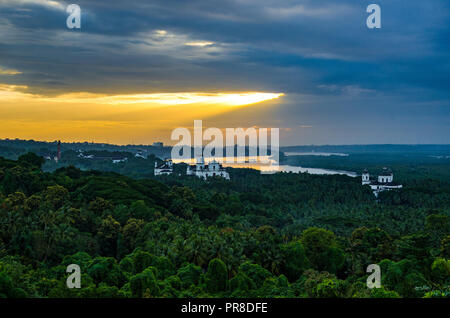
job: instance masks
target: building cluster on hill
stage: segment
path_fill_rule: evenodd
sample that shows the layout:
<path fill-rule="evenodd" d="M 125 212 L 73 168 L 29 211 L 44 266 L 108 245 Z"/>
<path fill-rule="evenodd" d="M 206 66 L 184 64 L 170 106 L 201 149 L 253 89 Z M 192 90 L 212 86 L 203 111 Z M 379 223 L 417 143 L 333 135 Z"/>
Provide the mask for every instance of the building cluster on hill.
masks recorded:
<path fill-rule="evenodd" d="M 393 172 L 389 169 L 385 167 L 378 176 L 376 180 L 371 180 L 368 170 L 364 170 L 362 174 L 362 185 L 369 185 L 375 195 L 378 196 L 379 192 L 395 189 L 398 189 L 402 188 L 402 185 L 394 182 L 393 179 Z"/>
<path fill-rule="evenodd" d="M 230 178 L 229 174 L 223 166 L 218 162 L 214 160 L 209 163 L 210 164 L 205 164 L 203 157 L 197 159 L 196 165 L 188 165 L 186 172 L 187 175 L 192 175 L 206 180 L 209 177 L 221 177 L 229 180 Z M 155 161 L 154 176 L 165 175 L 171 175 L 173 172 L 173 163 L 171 159 L 166 159 L 165 161 L 159 164 Z"/>
<path fill-rule="evenodd" d="M 78 153 L 77 157 L 82 159 L 99 160 L 109 160 L 114 164 L 127 162 L 128 160 L 129 159 L 125 156 L 96 156 L 92 154 L 85 154 L 81 149 L 77 151 Z"/>
<path fill-rule="evenodd" d="M 44 159 L 48 160 L 52 160 L 56 162 L 56 163 L 60 161 L 61 159 L 61 143 L 58 139 L 57 144 L 57 151 L 56 156 L 52 157 L 52 155 L 50 155 L 44 156 Z"/>
<path fill-rule="evenodd" d="M 160 164 L 159 163 L 155 161 L 154 175 L 156 176 L 163 175 L 169 175 L 173 173 L 173 163 L 171 159 L 167 159 Z"/>
<path fill-rule="evenodd" d="M 205 164 L 203 157 L 199 157 L 195 165 L 189 165 L 187 168 L 187 175 L 194 175 L 201 178 L 205 179 L 209 177 L 213 177 L 217 176 L 222 177 L 228 180 L 230 179 L 229 173 L 226 170 L 220 163 L 215 160 L 211 161 L 209 164 Z"/>

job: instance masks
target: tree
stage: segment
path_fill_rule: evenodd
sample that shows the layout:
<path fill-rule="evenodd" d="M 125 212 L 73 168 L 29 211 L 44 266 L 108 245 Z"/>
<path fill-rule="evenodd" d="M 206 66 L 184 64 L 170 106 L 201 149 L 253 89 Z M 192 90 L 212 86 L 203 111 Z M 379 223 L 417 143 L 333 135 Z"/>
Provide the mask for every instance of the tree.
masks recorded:
<path fill-rule="evenodd" d="M 434 281 L 438 284 L 442 286 L 449 285 L 450 283 L 450 260 L 447 260 L 443 258 L 437 258 L 433 263 L 431 266 L 431 274 Z"/>
<path fill-rule="evenodd" d="M 233 292 L 232 297 L 244 297 L 248 295 L 248 291 L 255 289 L 256 289 L 256 285 L 255 282 L 242 272 L 238 272 L 237 275 L 232 278 L 229 283 L 229 287 L 232 292 Z"/>
<path fill-rule="evenodd" d="M 415 287 L 420 287 L 427 286 L 428 283 L 423 275 L 416 270 L 417 264 L 413 260 L 405 259 L 398 262 L 394 262 L 389 260 L 383 260 L 380 264 L 382 274 L 381 277 L 381 283 L 389 289 L 395 291 L 402 296 L 407 297 L 419 297 L 424 295 Z"/>
<path fill-rule="evenodd" d="M 121 228 L 120 223 L 115 220 L 110 214 L 104 219 L 102 221 L 98 233 L 97 233 L 103 255 L 112 256 L 116 256 L 117 246 L 117 241 Z"/>
<path fill-rule="evenodd" d="M 224 262 L 219 259 L 215 258 L 210 261 L 209 263 L 207 272 L 205 276 L 206 287 L 209 292 L 216 293 L 226 291 L 228 282 L 228 273 L 227 268 Z"/>
<path fill-rule="evenodd" d="M 43 164 L 44 164 L 45 160 L 43 157 L 39 156 L 34 153 L 30 152 L 26 153 L 28 154 L 21 155 L 18 159 L 18 162 L 21 163 L 25 163 L 30 165 L 37 169 L 40 169 Z"/>
<path fill-rule="evenodd" d="M 134 276 L 130 280 L 130 287 L 133 297 L 137 297 L 141 298 L 145 296 L 146 297 L 154 297 L 158 295 L 159 291 L 158 284 L 157 286 L 156 276 L 152 267 L 149 267 L 142 272 Z"/>
<path fill-rule="evenodd" d="M 370 297 L 373 298 L 400 298 L 400 296 L 397 292 L 388 290 L 382 286 L 379 288 L 375 288 L 371 289 L 370 293 Z"/>
<path fill-rule="evenodd" d="M 345 296 L 345 286 L 343 281 L 336 278 L 327 278 L 323 280 L 316 286 L 315 294 L 316 293 L 317 298 L 340 298 Z"/>
<path fill-rule="evenodd" d="M 426 217 L 426 230 L 430 235 L 431 241 L 433 246 L 437 248 L 439 247 L 440 243 L 444 237 L 450 234 L 450 217 L 446 215 L 436 214 L 432 214 Z"/>
<path fill-rule="evenodd" d="M 97 215 L 101 215 L 104 212 L 112 209 L 112 206 L 109 201 L 106 200 L 100 197 L 97 197 L 89 203 L 89 210 L 93 212 L 93 213 Z"/>
<path fill-rule="evenodd" d="M 132 256 L 134 264 L 134 267 L 135 273 L 139 273 L 146 269 L 148 267 L 155 263 L 155 256 L 145 251 L 143 251 L 139 249 L 138 249 L 136 250 L 135 250 L 131 256 Z"/>
<path fill-rule="evenodd" d="M 282 257 L 278 246 L 281 241 L 281 239 L 274 228 L 271 226 L 264 225 L 259 227 L 254 234 L 255 237 L 258 242 L 257 247 L 252 256 L 255 261 L 263 266 L 263 267 L 276 274 L 279 274 L 282 261 Z"/>
<path fill-rule="evenodd" d="M 283 257 L 282 269 L 285 274 L 290 281 L 296 281 L 301 275 L 305 269 L 309 267 L 309 262 L 306 256 L 305 249 L 300 241 L 293 241 L 288 243 L 281 246 L 282 253 Z"/>
<path fill-rule="evenodd" d="M 0 271 L 0 298 L 24 298 L 27 296 L 25 292 L 20 288 L 15 288 L 11 278 L 8 276 L 6 272 L 2 271 Z"/>
<path fill-rule="evenodd" d="M 314 268 L 320 271 L 327 271 L 331 273 L 336 273 L 342 266 L 344 262 L 344 255 L 342 251 L 337 245 L 336 238 L 333 232 L 319 228 L 309 228 L 302 233 L 301 241 L 305 249 L 306 255 Z"/>
<path fill-rule="evenodd" d="M 42 201 L 42 197 L 38 195 L 33 195 L 29 197 L 25 200 L 24 209 L 24 211 L 28 214 L 32 212 L 32 211 L 36 211 L 39 208 Z"/>
<path fill-rule="evenodd" d="M 145 202 L 144 200 L 138 200 L 134 202 L 133 202 L 130 207 L 130 213 L 132 218 L 140 219 L 149 221 L 153 218 L 154 214 L 154 210 L 149 208 Z"/>
<path fill-rule="evenodd" d="M 414 234 L 403 237 L 395 242 L 396 244 L 396 248 L 395 255 L 397 259 L 408 259 L 415 260 L 418 268 L 425 268 L 429 269 L 433 259 L 430 246 L 432 245 L 430 238 L 430 234 L 426 233 L 414 233 Z"/>
<path fill-rule="evenodd" d="M 126 281 L 126 276 L 122 272 L 117 262 L 114 258 L 110 257 L 98 257 L 93 260 L 88 269 L 87 272 L 96 284 L 104 283 L 110 286 L 116 286 L 121 287 Z"/>
<path fill-rule="evenodd" d="M 181 279 L 183 288 L 187 288 L 191 286 L 192 285 L 196 285 L 199 283 L 201 274 L 202 272 L 201 267 L 195 265 L 191 263 L 186 263 L 178 269 L 177 274 L 180 278 Z"/>
<path fill-rule="evenodd" d="M 327 285 L 332 289 L 336 284 L 336 276 L 327 272 L 319 272 L 312 269 L 307 269 L 303 274 L 299 282 L 300 284 L 300 290 L 306 294 L 301 296 L 313 297 L 315 298 L 320 296 L 318 295 L 324 295 L 327 293 L 330 294 L 334 292 L 330 290 L 326 291 Z M 318 286 L 324 282 L 328 282 L 321 286 L 321 290 L 319 294 L 318 290 Z"/>
<path fill-rule="evenodd" d="M 68 197 L 68 190 L 65 188 L 61 186 L 57 185 L 53 186 L 48 186 L 44 194 L 44 198 L 46 202 L 50 204 L 53 208 L 54 209 L 58 209 L 67 201 Z"/>
<path fill-rule="evenodd" d="M 441 255 L 445 258 L 450 259 L 450 235 L 448 235 L 442 240 L 441 245 Z"/>
<path fill-rule="evenodd" d="M 79 265 L 82 270 L 87 269 L 92 261 L 91 257 L 88 253 L 84 252 L 76 252 L 78 253 L 72 255 L 68 255 L 63 258 L 62 265 L 67 266 L 71 264 L 75 264 Z"/>
<path fill-rule="evenodd" d="M 122 234 L 120 242 L 119 251 L 120 249 L 119 255 L 127 254 L 133 250 L 136 246 L 138 236 L 146 223 L 142 220 L 130 218 L 122 229 Z"/>
<path fill-rule="evenodd" d="M 121 270 L 126 273 L 128 274 L 133 273 L 135 273 L 134 267 L 134 263 L 131 257 L 130 256 L 126 256 L 120 261 L 119 265 Z"/>
<path fill-rule="evenodd" d="M 24 193 L 20 192 L 14 192 L 16 193 L 9 194 L 4 203 L 7 208 L 10 209 L 15 210 L 19 210 L 26 202 L 26 196 Z"/>
<path fill-rule="evenodd" d="M 154 259 L 154 265 L 157 269 L 158 270 L 158 274 L 157 278 L 163 280 L 168 277 L 174 274 L 175 274 L 175 266 L 167 256 L 159 256 Z"/>
<path fill-rule="evenodd" d="M 393 250 L 393 241 L 389 234 L 379 228 L 373 228 L 361 227 L 354 230 L 350 238 L 350 250 L 352 259 L 353 271 L 358 274 L 363 274 L 368 264 L 375 264 L 384 259 L 391 258 Z"/>
<path fill-rule="evenodd" d="M 264 281 L 268 278 L 272 277 L 273 275 L 267 270 L 261 266 L 257 264 L 254 264 L 248 261 L 247 261 L 242 264 L 241 264 L 239 268 L 239 272 L 242 272 L 254 282 L 258 288 L 262 287 Z"/>

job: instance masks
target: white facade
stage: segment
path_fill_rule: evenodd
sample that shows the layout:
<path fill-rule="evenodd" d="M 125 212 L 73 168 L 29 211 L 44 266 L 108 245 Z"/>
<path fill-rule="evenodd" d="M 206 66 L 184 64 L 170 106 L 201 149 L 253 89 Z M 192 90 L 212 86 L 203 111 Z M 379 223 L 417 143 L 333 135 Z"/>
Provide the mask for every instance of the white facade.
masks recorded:
<path fill-rule="evenodd" d="M 384 175 L 379 175 L 378 178 L 378 182 L 381 183 L 389 183 L 393 182 L 393 174 L 391 173 L 392 174 Z"/>
<path fill-rule="evenodd" d="M 144 151 L 139 150 L 135 155 L 136 158 L 141 158 L 146 159 L 146 155 L 145 155 Z"/>
<path fill-rule="evenodd" d="M 369 174 L 367 170 L 365 170 L 362 175 L 362 183 L 363 185 L 370 184 L 370 178 Z"/>
<path fill-rule="evenodd" d="M 84 153 L 81 149 L 76 152 L 78 152 L 78 156 L 77 157 L 84 159 L 93 159 L 94 157 L 94 155 L 84 155 Z"/>
<path fill-rule="evenodd" d="M 112 162 L 114 164 L 125 162 L 129 161 L 128 160 L 128 158 L 125 158 L 121 159 L 113 159 Z"/>
<path fill-rule="evenodd" d="M 155 176 L 162 175 L 169 175 L 173 173 L 173 163 L 171 159 L 166 159 L 162 164 L 158 166 L 157 162 L 155 162 L 154 174 Z"/>
<path fill-rule="evenodd" d="M 219 176 L 229 180 L 230 178 L 229 174 L 221 164 L 214 160 L 207 165 L 206 166 L 203 157 L 202 157 L 197 160 L 196 165 L 189 165 L 186 172 L 187 175 L 194 175 L 201 178 L 206 179 L 209 177 Z"/>
<path fill-rule="evenodd" d="M 379 192 L 388 190 L 397 189 L 401 189 L 402 185 L 393 182 L 393 175 L 392 171 L 384 167 L 383 170 L 378 177 L 376 181 L 371 181 L 369 174 L 366 169 L 362 172 L 362 185 L 369 185 L 375 195 L 378 196 Z"/>

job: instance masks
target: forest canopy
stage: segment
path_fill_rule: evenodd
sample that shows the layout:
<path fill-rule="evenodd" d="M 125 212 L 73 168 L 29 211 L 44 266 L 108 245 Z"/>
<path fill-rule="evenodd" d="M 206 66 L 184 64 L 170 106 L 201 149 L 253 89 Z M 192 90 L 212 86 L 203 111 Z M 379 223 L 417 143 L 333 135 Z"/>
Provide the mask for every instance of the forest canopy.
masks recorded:
<path fill-rule="evenodd" d="M 28 152 L 14 160 L 0 158 L 0 297 L 377 297 L 448 297 L 450 272 L 450 183 L 444 180 L 411 178 L 402 189 L 383 193 L 376 200 L 368 186 L 361 186 L 360 179 L 339 175 L 322 176 L 306 174 L 282 173 L 266 176 L 249 169 L 230 169 L 231 181 L 215 178 L 203 181 L 194 177 L 178 176 L 136 179 L 115 173 L 79 169 L 72 166 L 62 167 L 52 172 L 42 172 L 43 158 Z M 379 264 L 382 271 L 382 288 L 369 289 L 366 285 L 368 264 Z M 70 264 L 79 264 L 82 274 L 80 289 L 68 289 L 66 268 Z"/>

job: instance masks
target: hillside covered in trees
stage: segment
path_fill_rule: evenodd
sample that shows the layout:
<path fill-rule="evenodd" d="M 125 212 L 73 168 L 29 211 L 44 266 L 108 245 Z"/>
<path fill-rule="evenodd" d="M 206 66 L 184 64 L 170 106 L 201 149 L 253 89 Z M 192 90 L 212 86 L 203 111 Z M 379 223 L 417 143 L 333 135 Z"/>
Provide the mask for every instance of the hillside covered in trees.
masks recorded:
<path fill-rule="evenodd" d="M 231 181 L 215 178 L 203 181 L 194 177 L 172 176 L 136 179 L 111 172 L 83 171 L 71 166 L 48 172 L 42 172 L 43 159 L 31 152 L 13 160 L 0 158 L 0 297 L 448 297 L 450 293 L 450 181 L 443 179 L 409 178 L 401 191 L 381 193 L 377 201 L 368 186 L 362 187 L 359 179 L 340 175 L 325 176 L 285 173 L 263 176 L 256 171 L 244 169 L 230 169 Z M 382 271 L 382 288 L 368 290 L 366 283 L 368 264 L 380 264 Z M 81 266 L 82 277 L 80 289 L 68 289 L 66 268 L 70 263 Z"/>

